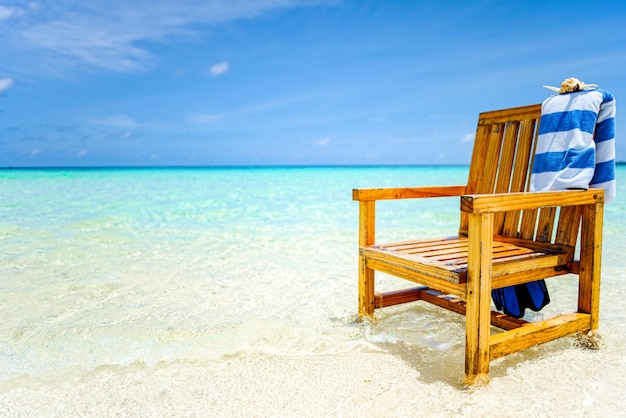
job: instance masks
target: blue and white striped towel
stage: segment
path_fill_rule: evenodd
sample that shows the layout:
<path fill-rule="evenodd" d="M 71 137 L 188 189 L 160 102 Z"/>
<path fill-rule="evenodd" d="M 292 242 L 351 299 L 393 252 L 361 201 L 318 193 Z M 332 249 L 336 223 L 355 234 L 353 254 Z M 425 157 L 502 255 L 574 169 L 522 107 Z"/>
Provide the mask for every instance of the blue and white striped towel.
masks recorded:
<path fill-rule="evenodd" d="M 572 189 L 603 188 L 605 192 L 605 202 L 615 198 L 615 117 L 616 109 L 613 94 L 601 89 L 593 89 L 552 96 L 543 102 L 539 133 L 530 186 L 530 191 L 538 191 Z"/>

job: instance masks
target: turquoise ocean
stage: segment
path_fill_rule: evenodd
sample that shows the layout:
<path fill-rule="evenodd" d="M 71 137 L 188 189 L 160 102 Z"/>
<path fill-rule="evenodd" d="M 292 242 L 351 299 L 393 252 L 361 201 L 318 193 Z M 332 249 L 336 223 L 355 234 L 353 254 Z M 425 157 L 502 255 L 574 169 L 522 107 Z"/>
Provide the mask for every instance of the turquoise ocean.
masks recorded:
<path fill-rule="evenodd" d="M 352 188 L 465 184 L 467 166 L 413 167 L 330 167 L 27 169 L 0 169 L 0 416 L 552 416 L 619 416 L 626 390 L 626 279 L 622 268 L 626 253 L 626 181 L 626 167 L 618 165 L 618 198 L 605 206 L 600 335 L 603 343 L 599 351 L 587 350 L 571 336 L 492 362 L 490 385 L 470 391 L 463 388 L 464 317 L 419 302 L 378 311 L 376 322 L 357 323 L 357 252 L 358 204 L 351 199 Z M 459 206 L 458 198 L 378 203 L 377 232 L 380 241 L 456 234 Z M 566 276 L 547 280 L 553 302 L 541 312 L 527 315 L 534 320 L 575 308 L 576 282 Z M 413 284 L 381 275 L 381 286 L 391 288 Z"/>

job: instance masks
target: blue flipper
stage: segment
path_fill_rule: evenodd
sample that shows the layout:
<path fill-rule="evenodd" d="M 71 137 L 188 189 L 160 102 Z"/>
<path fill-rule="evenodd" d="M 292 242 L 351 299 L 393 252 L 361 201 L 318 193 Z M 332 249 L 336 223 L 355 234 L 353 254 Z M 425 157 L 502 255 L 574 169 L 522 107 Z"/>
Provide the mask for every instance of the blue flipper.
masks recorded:
<path fill-rule="evenodd" d="M 519 318 L 524 315 L 525 307 L 520 304 L 520 299 L 517 292 L 517 286 L 511 286 L 492 290 L 492 297 L 498 310 L 502 310 L 506 314 Z"/>
<path fill-rule="evenodd" d="M 528 308 L 534 311 L 539 311 L 550 302 L 549 294 L 544 280 L 537 281 L 524 284 L 527 291 L 526 298 L 524 305 Z"/>
<path fill-rule="evenodd" d="M 550 302 L 548 291 L 544 280 L 537 281 L 498 289 L 492 290 L 492 297 L 497 309 L 503 311 L 505 314 L 519 318 L 524 317 L 526 307 L 537 312 Z"/>

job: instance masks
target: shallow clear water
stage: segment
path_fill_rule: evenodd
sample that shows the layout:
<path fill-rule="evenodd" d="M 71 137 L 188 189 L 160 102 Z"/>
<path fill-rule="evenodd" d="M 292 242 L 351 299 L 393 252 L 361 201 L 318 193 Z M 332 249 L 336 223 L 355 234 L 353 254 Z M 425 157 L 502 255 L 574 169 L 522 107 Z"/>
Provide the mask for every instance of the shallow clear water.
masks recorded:
<path fill-rule="evenodd" d="M 0 170 L 0 322 L 0 405 L 20 411 L 11 401 L 17 389 L 35 387 L 44 392 L 74 379 L 90 381 L 109 369 L 122 382 L 130 382 L 139 372 L 186 364 L 200 364 L 208 372 L 229 362 L 264 356 L 278 357 L 275 365 L 295 356 L 324 356 L 333 362 L 354 351 L 362 353 L 383 352 L 403 361 L 433 391 L 442 384 L 458 392 L 463 372 L 464 318 L 423 304 L 412 304 L 379 312 L 377 324 L 355 324 L 358 205 L 351 200 L 351 188 L 465 183 L 467 167 L 357 167 L 349 168 L 115 169 L 73 170 Z M 621 269 L 626 229 L 626 186 L 619 185 L 618 199 L 606 206 L 601 323 L 605 347 L 591 359 L 600 376 L 625 370 L 626 316 L 620 305 L 626 295 Z M 458 199 L 431 199 L 424 202 L 379 202 L 377 224 L 380 240 L 456 234 Z M 566 385 L 559 376 L 584 379 L 571 369 L 581 362 L 589 362 L 589 352 L 579 348 L 571 337 L 511 356 L 492 365 L 492 387 L 498 388 L 498 380 L 521 374 L 521 380 L 539 378 L 546 370 L 519 366 L 520 362 L 549 361 L 552 352 L 572 357 L 567 363 L 554 365 L 549 378 L 554 385 Z M 532 318 L 547 316 L 572 308 L 577 287 L 568 277 L 548 280 L 553 303 Z M 597 386 L 619 398 L 626 388 L 626 381 L 598 381 Z M 381 277 L 381 286 L 397 286 L 400 280 Z M 467 412 L 461 402 L 452 413 Z M 594 400 L 587 409 L 594 412 Z"/>

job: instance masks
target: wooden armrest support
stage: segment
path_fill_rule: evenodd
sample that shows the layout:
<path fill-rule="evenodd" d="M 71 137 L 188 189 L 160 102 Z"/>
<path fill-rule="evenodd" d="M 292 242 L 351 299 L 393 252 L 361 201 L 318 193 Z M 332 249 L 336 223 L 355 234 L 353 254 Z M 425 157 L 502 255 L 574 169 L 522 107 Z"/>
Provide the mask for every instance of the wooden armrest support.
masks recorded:
<path fill-rule="evenodd" d="M 365 201 L 388 200 L 397 199 L 420 198 L 447 197 L 462 196 L 466 189 L 466 185 L 461 186 L 432 186 L 418 187 L 396 188 L 359 189 L 353 189 L 353 200 L 358 201 Z"/>
<path fill-rule="evenodd" d="M 536 209 L 544 207 L 558 207 L 588 205 L 602 203 L 604 202 L 604 191 L 601 189 L 590 189 L 588 190 L 574 190 L 539 192 L 528 192 L 497 194 L 465 195 L 461 197 L 461 211 L 469 213 L 490 213 L 530 209 Z"/>

